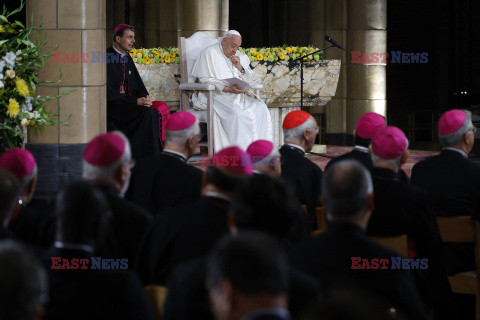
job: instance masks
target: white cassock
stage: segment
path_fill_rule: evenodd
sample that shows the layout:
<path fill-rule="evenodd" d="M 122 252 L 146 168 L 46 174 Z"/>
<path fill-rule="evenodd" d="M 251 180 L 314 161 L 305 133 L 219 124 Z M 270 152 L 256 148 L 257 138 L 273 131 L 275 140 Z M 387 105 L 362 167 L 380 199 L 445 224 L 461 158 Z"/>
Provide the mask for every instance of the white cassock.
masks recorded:
<path fill-rule="evenodd" d="M 242 74 L 224 54 L 220 42 L 206 48 L 201 52 L 192 69 L 192 76 L 198 78 L 201 83 L 211 83 L 215 85 L 216 89 L 213 94 L 213 117 L 214 147 L 215 152 L 229 146 L 235 145 L 245 150 L 253 141 L 261 139 L 273 141 L 272 125 L 269 111 L 265 103 L 244 93 L 238 94 L 222 92 L 226 85 L 219 80 L 236 77 L 250 84 L 253 78 L 253 72 L 250 68 L 250 61 L 247 55 L 239 51 L 235 52 L 246 74 Z M 192 97 L 194 109 L 201 110 L 206 110 L 207 100 L 204 94 L 200 93 Z"/>

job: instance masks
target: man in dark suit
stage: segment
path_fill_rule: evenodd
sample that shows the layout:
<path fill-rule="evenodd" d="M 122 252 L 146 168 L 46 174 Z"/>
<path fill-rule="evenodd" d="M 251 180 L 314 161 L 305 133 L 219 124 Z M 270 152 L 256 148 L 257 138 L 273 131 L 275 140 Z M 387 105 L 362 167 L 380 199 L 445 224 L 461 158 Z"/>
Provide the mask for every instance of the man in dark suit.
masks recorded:
<path fill-rule="evenodd" d="M 229 222 L 229 228 L 231 233 L 250 231 L 262 232 L 275 238 L 281 242 L 285 251 L 290 252 L 292 245 L 288 238 L 295 227 L 298 204 L 293 196 L 293 192 L 283 181 L 260 174 L 255 174 L 242 181 L 238 187 L 233 200 Z M 165 306 L 165 320 L 171 319 L 186 320 L 194 318 L 213 319 L 208 301 L 208 293 L 206 289 L 205 259 L 189 260 L 177 266 L 173 272 L 168 283 L 169 290 Z M 294 319 L 300 318 L 306 307 L 315 300 L 319 293 L 320 287 L 317 280 L 293 268 L 289 274 L 290 283 L 288 288 L 289 300 L 289 309 Z"/>
<path fill-rule="evenodd" d="M 400 182 L 396 174 L 409 157 L 408 141 L 404 133 L 396 127 L 391 126 L 378 130 L 372 139 L 371 148 L 371 155 L 374 164 L 373 175 L 374 195 L 375 193 L 374 209 L 366 231 L 368 236 L 393 236 L 407 234 L 409 241 L 409 258 L 428 259 L 428 269 L 413 271 L 419 291 L 426 304 L 434 306 L 436 316 L 444 315 L 450 310 L 443 310 L 449 305 L 448 300 L 451 294 L 450 288 L 446 274 L 443 247 L 436 220 L 433 214 L 425 191 L 417 187 Z"/>
<path fill-rule="evenodd" d="M 287 293 L 289 273 L 286 255 L 276 241 L 261 233 L 241 233 L 235 236 L 226 237 L 218 244 L 209 256 L 207 263 L 207 285 L 214 315 L 217 320 L 237 320 L 242 319 L 263 320 L 290 320 L 290 315 L 287 309 L 288 298 Z"/>
<path fill-rule="evenodd" d="M 133 158 L 138 159 L 148 156 L 158 154 L 161 150 L 161 146 L 159 132 L 159 114 L 154 108 L 150 108 L 153 101 L 149 95 L 141 78 L 129 53 L 135 42 L 135 30 L 133 26 L 125 24 L 120 24 L 114 30 L 112 46 L 107 49 L 107 123 L 108 131 L 120 130 L 126 135 L 131 142 Z"/>
<path fill-rule="evenodd" d="M 14 175 L 10 171 L 0 166 L 0 240 L 7 239 L 13 239 L 14 237 L 12 233 L 7 228 L 9 222 L 14 211 L 14 209 L 19 200 L 20 190 L 20 186 L 18 181 Z"/>
<path fill-rule="evenodd" d="M 86 146 L 83 156 L 83 179 L 93 183 L 101 189 L 108 201 L 113 214 L 110 221 L 109 228 L 103 254 L 108 257 L 125 258 L 133 265 L 152 219 L 148 212 L 135 204 L 123 198 L 130 179 L 132 162 L 129 140 L 121 132 L 112 132 L 98 135 Z"/>
<path fill-rule="evenodd" d="M 49 272 L 50 298 L 46 308 L 46 319 L 105 319 L 153 319 L 153 314 L 144 290 L 135 274 L 127 269 L 131 266 L 130 262 L 120 260 L 115 264 L 102 256 L 98 256 L 98 247 L 104 240 L 111 215 L 107 200 L 102 191 L 92 184 L 81 182 L 73 182 L 58 194 L 56 206 L 56 240 L 53 246 L 45 257 L 44 262 Z M 100 259 L 100 263 L 93 262 Z"/>
<path fill-rule="evenodd" d="M 305 157 L 305 153 L 311 150 L 313 146 L 319 129 L 315 120 L 311 115 L 304 111 L 297 110 L 289 113 L 285 118 L 283 123 L 284 145 L 280 148 L 280 152 L 282 160 L 282 177 L 291 183 L 294 187 L 298 198 L 301 204 L 306 204 L 309 215 L 310 221 L 314 226 L 316 208 L 319 204 L 319 199 L 321 192 L 321 184 L 322 170 L 316 165 Z"/>
<path fill-rule="evenodd" d="M 186 111 L 181 111 L 173 114 L 167 123 L 164 149 L 161 154 L 140 160 L 133 170 L 131 182 L 126 197 L 154 214 L 164 209 L 182 204 L 189 204 L 199 199 L 202 180 L 202 171 L 186 163 L 194 154 L 200 138 L 200 130 L 196 116 Z"/>
<path fill-rule="evenodd" d="M 394 307 L 411 319 L 427 319 L 419 296 L 409 270 L 397 269 L 392 268 L 391 259 L 400 255 L 395 252 L 387 249 L 368 239 L 364 233 L 374 207 L 373 187 L 370 175 L 367 169 L 356 160 L 345 160 L 336 164 L 326 172 L 322 183 L 323 201 L 330 224 L 327 232 L 298 246 L 294 251 L 292 259 L 293 265 L 317 278 L 327 291 L 346 284 L 353 285 L 389 300 Z M 379 265 L 380 260 L 384 262 L 383 266 Z"/>
<path fill-rule="evenodd" d="M 474 142 L 474 133 L 476 129 L 472 124 L 470 111 L 453 109 L 443 114 L 439 121 L 439 135 L 440 141 L 444 147 L 439 155 L 431 157 L 417 163 L 412 169 L 412 184 L 426 190 L 429 194 L 432 204 L 434 214 L 438 216 L 470 216 L 474 219 L 480 219 L 480 166 L 468 160 L 468 153 L 472 150 Z M 452 274 L 475 269 L 473 246 L 460 244 L 448 244 L 446 247 L 448 255 L 447 259 L 448 273 Z"/>
<path fill-rule="evenodd" d="M 244 151 L 237 147 L 229 147 L 220 151 L 213 156 L 212 163 L 208 168 L 203 180 L 202 191 L 203 196 L 194 203 L 164 210 L 156 215 L 150 230 L 137 267 L 138 272 L 144 284 L 152 283 L 165 285 L 174 266 L 183 261 L 190 259 L 204 257 L 218 240 L 228 232 L 228 213 L 236 185 L 243 177 L 252 174 L 251 160 Z"/>

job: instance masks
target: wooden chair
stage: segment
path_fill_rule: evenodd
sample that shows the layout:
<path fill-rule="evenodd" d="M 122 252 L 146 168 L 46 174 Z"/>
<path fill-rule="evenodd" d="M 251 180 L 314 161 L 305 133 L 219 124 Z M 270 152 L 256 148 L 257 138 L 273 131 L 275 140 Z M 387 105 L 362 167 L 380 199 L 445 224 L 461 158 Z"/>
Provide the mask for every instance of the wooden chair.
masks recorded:
<path fill-rule="evenodd" d="M 316 207 L 316 212 L 317 230 L 313 231 L 312 230 L 309 236 L 314 237 L 326 231 L 327 229 L 327 221 L 325 215 L 325 208 L 323 207 Z M 309 219 L 307 206 L 304 204 L 300 205 L 307 216 Z"/>
<path fill-rule="evenodd" d="M 163 318 L 163 312 L 168 290 L 167 287 L 158 285 L 149 285 L 145 287 L 145 292 L 154 312 L 156 319 L 158 320 Z"/>
<path fill-rule="evenodd" d="M 372 241 L 376 242 L 381 245 L 387 248 L 397 252 L 401 254 L 404 257 L 408 257 L 408 239 L 406 234 L 401 234 L 403 235 L 396 236 L 374 237 L 369 237 Z"/>
<path fill-rule="evenodd" d="M 448 277 L 451 287 L 453 293 L 467 294 L 476 295 L 476 319 L 480 320 L 480 302 L 479 281 L 480 277 L 479 272 L 479 256 L 480 226 L 479 222 L 474 221 L 468 216 L 459 216 L 455 217 L 437 217 L 437 221 L 439 229 L 443 242 L 452 243 L 474 243 L 476 270 L 468 271 L 464 272 Z"/>

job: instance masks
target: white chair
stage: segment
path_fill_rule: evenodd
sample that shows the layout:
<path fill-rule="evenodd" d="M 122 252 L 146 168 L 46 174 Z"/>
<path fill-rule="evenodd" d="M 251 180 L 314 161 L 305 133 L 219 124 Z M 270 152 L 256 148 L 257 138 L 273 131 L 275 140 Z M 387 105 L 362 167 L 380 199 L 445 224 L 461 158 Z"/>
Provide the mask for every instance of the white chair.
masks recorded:
<path fill-rule="evenodd" d="M 192 68 L 197 58 L 203 49 L 222 40 L 222 38 L 215 39 L 203 32 L 196 32 L 189 38 L 180 37 L 178 41 L 180 58 L 180 83 L 179 87 L 180 93 L 180 110 L 184 109 L 196 115 L 200 122 L 207 122 L 208 155 L 212 156 L 214 152 L 213 115 L 213 92 L 215 89 L 215 85 L 206 83 L 196 83 L 196 78 L 191 75 Z M 191 94 L 197 91 L 201 91 L 205 93 L 207 97 L 207 107 L 206 111 L 196 110 L 190 107 Z M 264 87 L 258 83 L 252 86 L 256 91 L 257 96 L 259 96 L 259 90 Z"/>

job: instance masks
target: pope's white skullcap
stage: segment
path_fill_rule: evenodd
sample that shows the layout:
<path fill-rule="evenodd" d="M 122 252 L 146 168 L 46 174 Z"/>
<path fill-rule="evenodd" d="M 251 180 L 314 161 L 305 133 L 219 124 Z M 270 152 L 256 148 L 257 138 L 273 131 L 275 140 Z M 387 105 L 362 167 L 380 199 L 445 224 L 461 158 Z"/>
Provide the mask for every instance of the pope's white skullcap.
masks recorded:
<path fill-rule="evenodd" d="M 224 34 L 223 38 L 227 38 L 228 36 L 235 35 L 241 37 L 241 35 L 238 31 L 234 30 L 230 30 L 228 31 Z"/>

